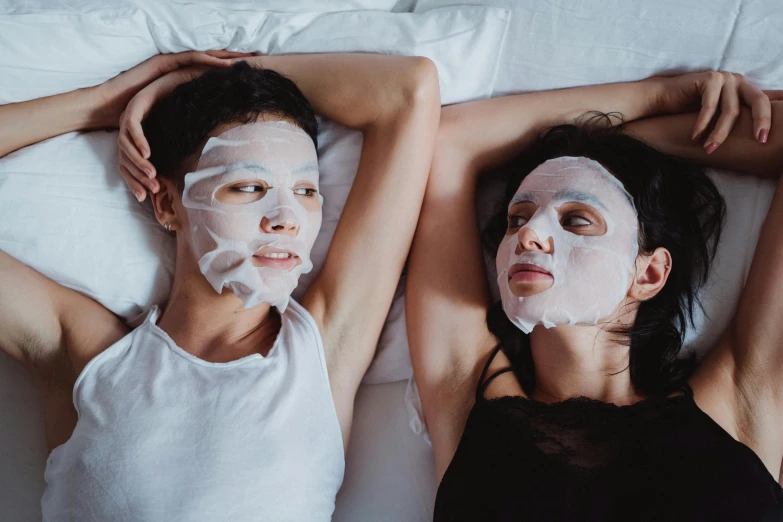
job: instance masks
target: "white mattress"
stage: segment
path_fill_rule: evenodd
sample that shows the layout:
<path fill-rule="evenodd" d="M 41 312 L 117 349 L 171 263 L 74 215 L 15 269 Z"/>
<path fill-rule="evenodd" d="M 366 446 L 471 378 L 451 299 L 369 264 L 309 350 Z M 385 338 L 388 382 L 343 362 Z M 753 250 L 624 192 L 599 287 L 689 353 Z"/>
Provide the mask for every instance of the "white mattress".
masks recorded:
<path fill-rule="evenodd" d="M 226 47 L 270 53 L 320 51 L 363 51 L 427 55 L 438 65 L 445 104 L 501 94 L 643 78 L 652 74 L 710 68 L 731 68 L 766 88 L 783 87 L 783 3 L 752 0 L 692 0 L 686 4 L 653 0 L 490 0 L 467 2 L 474 6 L 453 8 L 454 0 L 267 1 L 263 5 L 275 12 L 259 13 L 255 2 L 103 2 L 96 0 L 10 0 L 0 5 L 0 103 L 22 100 L 98 83 L 158 52 Z M 116 175 L 114 133 L 72 133 L 23 150 L 0 161 L 0 247 L 64 284 L 78 288 L 128 318 L 166 297 L 173 266 L 170 243 L 143 208 L 135 204 Z M 431 455 L 425 442 L 409 430 L 402 383 L 363 386 L 358 399 L 344 486 L 338 497 L 335 521 L 429 521 L 435 492 Z M 40 405 L 34 385 L 15 363 L 0 353 L 0 520 L 21 521 L 41 519 L 39 505 L 46 457 Z M 689 333 L 690 346 L 704 353 L 733 311 L 772 192 L 771 182 L 716 173 L 730 210 L 716 268 L 704 295 L 710 317 Z M 324 230 L 313 255 L 322 261 L 354 175 L 361 141 L 358 135 L 327 123 L 320 140 L 322 183 L 326 200 Z M 410 376 L 402 299 L 396 299 L 369 382 L 395 381 Z M 484 208 L 494 195 L 490 189 L 483 195 Z M 417 14 L 383 12 L 414 9 Z M 119 258 L 127 261 L 119 272 L 116 268 Z"/>

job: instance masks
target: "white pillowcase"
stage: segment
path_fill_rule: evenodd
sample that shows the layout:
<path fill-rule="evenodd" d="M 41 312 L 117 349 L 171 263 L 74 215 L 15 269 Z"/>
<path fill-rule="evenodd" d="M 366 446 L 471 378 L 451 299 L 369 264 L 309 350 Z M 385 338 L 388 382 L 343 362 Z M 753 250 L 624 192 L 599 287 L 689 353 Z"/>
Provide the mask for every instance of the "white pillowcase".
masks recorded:
<path fill-rule="evenodd" d="M 79 13 L 56 7 L 56 12 L 32 8 L 36 2 L 15 2 L 0 9 L 0 103 L 20 101 L 98 84 L 160 52 L 224 48 L 268 54 L 312 52 L 361 51 L 428 56 L 438 64 L 444 103 L 489 96 L 496 63 L 485 58 L 497 56 L 507 22 L 506 10 L 471 7 L 424 14 L 395 14 L 377 11 L 316 13 L 254 12 L 233 3 L 231 10 L 207 5 L 148 4 L 98 8 L 90 0 L 82 0 Z M 58 282 L 88 295 L 129 321 L 151 305 L 164 303 L 169 293 L 174 265 L 174 242 L 155 221 L 148 206 L 139 206 L 118 175 L 116 132 L 69 133 L 23 149 L 0 160 L 0 248 Z M 321 185 L 325 200 L 323 226 L 312 253 L 315 270 L 304 278 L 294 295 L 299 298 L 322 265 L 357 168 L 362 135 L 323 121 L 319 138 Z M 368 382 L 390 382 L 411 376 L 401 287 L 382 336 L 376 361 L 367 375 Z"/>
<path fill-rule="evenodd" d="M 779 2 L 751 0 L 695 0 L 663 3 L 655 0 L 528 0 L 524 2 L 513 0 L 418 0 L 414 12 L 426 12 L 442 7 L 466 4 L 507 8 L 510 12 L 509 28 L 503 44 L 493 96 L 520 92 L 544 90 L 594 84 L 639 80 L 657 74 L 668 74 L 698 70 L 725 70 L 742 73 L 761 88 L 781 88 L 783 81 L 783 11 Z"/>

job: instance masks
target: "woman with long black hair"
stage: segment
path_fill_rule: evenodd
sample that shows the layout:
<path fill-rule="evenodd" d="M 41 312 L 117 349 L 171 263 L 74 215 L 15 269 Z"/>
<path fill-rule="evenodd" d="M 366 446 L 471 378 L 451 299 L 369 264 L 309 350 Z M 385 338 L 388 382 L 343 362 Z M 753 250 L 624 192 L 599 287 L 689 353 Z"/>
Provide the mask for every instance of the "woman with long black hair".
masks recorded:
<path fill-rule="evenodd" d="M 783 166 L 783 137 L 778 128 L 783 111 L 737 74 L 705 73 L 674 78 L 520 95 L 448 107 L 442 111 L 439 138 L 409 265 L 406 306 L 414 373 L 434 450 L 439 486 L 434 520 L 616 520 L 781 520 L 783 492 L 777 482 L 783 457 L 783 321 L 783 190 L 777 189 L 735 317 L 707 359 L 694 370 L 691 360 L 679 358 L 685 328 L 698 304 L 697 291 L 707 278 L 724 219 L 725 203 L 714 184 L 695 163 L 775 176 Z M 475 215 L 476 182 L 480 173 L 502 167 L 507 185 L 500 213 L 490 221 L 483 239 L 495 261 L 500 301 L 491 303 Z M 619 119 L 610 115 L 572 121 L 587 110 L 618 111 L 631 123 L 613 126 Z M 701 98 L 702 112 L 641 119 L 649 116 L 697 109 Z"/>

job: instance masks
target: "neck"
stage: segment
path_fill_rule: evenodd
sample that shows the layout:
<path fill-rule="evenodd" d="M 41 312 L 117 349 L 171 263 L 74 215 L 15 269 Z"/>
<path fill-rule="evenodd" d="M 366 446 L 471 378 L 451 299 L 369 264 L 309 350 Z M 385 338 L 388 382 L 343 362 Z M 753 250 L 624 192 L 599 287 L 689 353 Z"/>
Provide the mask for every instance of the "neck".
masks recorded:
<path fill-rule="evenodd" d="M 239 359 L 253 353 L 267 354 L 273 345 L 280 328 L 280 317 L 268 304 L 264 303 L 245 310 L 240 299 L 227 289 L 220 294 L 216 293 L 200 272 L 178 256 L 178 261 L 170 298 L 157 325 L 168 334 L 177 345 L 195 356 L 213 362 L 225 362 Z"/>
<path fill-rule="evenodd" d="M 634 389 L 630 377 L 629 360 L 630 348 L 617 341 L 617 335 L 607 332 L 605 325 L 585 326 L 568 326 L 564 325 L 548 329 L 537 325 L 530 334 L 532 356 L 535 369 L 535 390 L 532 398 L 549 403 L 582 396 L 619 405 L 631 404 L 643 399 Z"/>

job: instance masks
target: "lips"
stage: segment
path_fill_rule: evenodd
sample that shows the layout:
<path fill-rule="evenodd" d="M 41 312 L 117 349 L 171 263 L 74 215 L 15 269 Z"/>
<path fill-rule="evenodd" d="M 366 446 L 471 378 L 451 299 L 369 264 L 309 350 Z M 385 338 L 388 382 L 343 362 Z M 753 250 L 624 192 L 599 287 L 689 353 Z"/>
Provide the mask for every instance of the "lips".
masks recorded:
<path fill-rule="evenodd" d="M 552 274 L 548 271 L 538 266 L 528 263 L 516 263 L 508 270 L 508 276 L 509 280 L 530 281 L 535 281 L 553 278 Z"/>
<path fill-rule="evenodd" d="M 253 265 L 261 267 L 265 267 L 289 271 L 302 263 L 299 256 L 288 250 L 265 246 L 258 250 L 253 256 Z"/>

